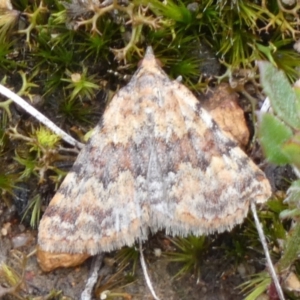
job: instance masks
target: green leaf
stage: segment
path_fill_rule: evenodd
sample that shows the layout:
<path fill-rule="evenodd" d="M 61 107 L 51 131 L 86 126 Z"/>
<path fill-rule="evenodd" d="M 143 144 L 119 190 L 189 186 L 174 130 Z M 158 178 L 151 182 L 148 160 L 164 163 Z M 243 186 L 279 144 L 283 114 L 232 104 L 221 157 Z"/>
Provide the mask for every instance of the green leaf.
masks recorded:
<path fill-rule="evenodd" d="M 259 134 L 262 147 L 268 160 L 273 163 L 280 165 L 290 163 L 290 159 L 288 155 L 282 150 L 282 146 L 283 146 L 285 142 L 292 138 L 293 134 L 292 130 L 276 117 L 268 113 L 265 113 L 262 118 L 259 129 Z"/>
<path fill-rule="evenodd" d="M 287 196 L 285 200 L 284 199 L 284 204 L 288 204 L 290 208 L 281 211 L 279 215 L 280 219 L 285 219 L 298 218 L 300 215 L 300 207 L 299 209 L 300 203 L 300 180 L 295 180 L 291 185 L 287 192 Z"/>
<path fill-rule="evenodd" d="M 283 210 L 280 214 L 280 218 L 283 219 L 287 219 L 298 218 L 300 215 L 300 209 L 298 208 L 294 208 L 296 209 L 289 209 Z"/>
<path fill-rule="evenodd" d="M 293 128 L 300 129 L 300 120 L 298 106 L 298 100 L 297 96 L 295 92 L 291 86 L 288 80 L 282 71 L 278 71 L 270 62 L 261 61 L 257 64 L 259 65 L 261 83 L 267 96 L 270 98 L 271 105 L 274 110 L 275 114 L 282 120 Z"/>
<path fill-rule="evenodd" d="M 285 200 L 284 199 L 284 203 L 288 203 L 291 206 L 296 206 L 299 204 L 300 198 L 300 180 L 295 180 L 297 181 L 293 181 L 287 192 L 287 196 Z"/>
<path fill-rule="evenodd" d="M 298 258 L 298 254 L 300 249 L 300 223 L 296 221 L 295 225 L 291 231 L 289 236 L 287 238 L 285 250 L 283 253 L 283 255 L 280 260 L 277 264 L 279 271 L 285 270 L 289 268 L 294 261 Z"/>
<path fill-rule="evenodd" d="M 267 290 L 271 283 L 271 278 L 267 278 L 264 280 L 258 285 L 255 288 L 245 299 L 246 300 L 254 300 L 258 298 L 258 296 L 259 296 Z"/>
<path fill-rule="evenodd" d="M 296 103 L 297 107 L 297 111 L 300 112 L 300 88 L 298 85 L 297 87 L 297 82 L 296 82 L 294 87 L 293 88 L 295 92 L 297 101 Z"/>
<path fill-rule="evenodd" d="M 257 299 L 257 297 L 267 290 L 267 289 L 272 282 L 270 275 L 266 272 L 263 272 L 253 275 L 251 279 L 241 284 L 239 287 L 244 292 L 251 289 L 251 291 L 248 295 L 248 296 L 243 299 L 248 300 L 253 300 Z"/>
<path fill-rule="evenodd" d="M 295 136 L 293 139 L 287 142 L 282 146 L 282 150 L 285 154 L 288 158 L 289 157 L 291 163 L 296 166 L 299 167 L 300 167 L 300 142 L 295 139 Z"/>
<path fill-rule="evenodd" d="M 267 205 L 271 211 L 276 212 L 274 213 L 279 214 L 283 209 L 287 208 L 287 205 L 282 202 L 283 201 L 278 201 L 278 199 L 270 199 L 267 203 Z"/>

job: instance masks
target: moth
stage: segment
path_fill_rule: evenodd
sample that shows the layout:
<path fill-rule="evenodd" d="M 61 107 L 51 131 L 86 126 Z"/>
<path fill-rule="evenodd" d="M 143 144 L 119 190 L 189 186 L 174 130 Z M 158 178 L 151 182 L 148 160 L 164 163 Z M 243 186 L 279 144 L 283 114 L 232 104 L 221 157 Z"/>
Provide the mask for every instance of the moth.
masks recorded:
<path fill-rule="evenodd" d="M 128 84 L 117 92 L 109 104 L 86 146 L 82 149 L 73 167 L 64 180 L 45 212 L 39 226 L 38 244 L 41 249 L 48 252 L 87 253 L 91 255 L 112 250 L 141 241 L 146 240 L 150 231 L 154 233 L 162 229 L 169 235 L 175 236 L 200 235 L 229 230 L 235 225 L 241 223 L 246 216 L 251 202 L 260 203 L 267 201 L 271 194 L 270 185 L 265 175 L 239 147 L 220 128 L 191 92 L 180 82 L 169 79 L 156 60 L 151 47 L 147 47 L 144 59 Z"/>

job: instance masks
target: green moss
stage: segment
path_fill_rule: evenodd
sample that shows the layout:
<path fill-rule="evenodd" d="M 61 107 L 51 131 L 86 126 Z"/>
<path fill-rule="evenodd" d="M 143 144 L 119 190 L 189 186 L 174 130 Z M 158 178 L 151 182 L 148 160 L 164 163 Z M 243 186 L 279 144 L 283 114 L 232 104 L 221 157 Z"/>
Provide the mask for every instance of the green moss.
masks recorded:
<path fill-rule="evenodd" d="M 171 262 L 175 263 L 180 263 L 180 270 L 175 274 L 174 278 L 180 277 L 188 273 L 193 272 L 195 276 L 198 281 L 200 280 L 201 268 L 202 257 L 204 252 L 208 245 L 207 241 L 205 236 L 197 237 L 191 235 L 186 238 L 180 238 L 178 237 L 170 239 L 177 249 L 177 252 L 171 252 L 165 253 Z"/>

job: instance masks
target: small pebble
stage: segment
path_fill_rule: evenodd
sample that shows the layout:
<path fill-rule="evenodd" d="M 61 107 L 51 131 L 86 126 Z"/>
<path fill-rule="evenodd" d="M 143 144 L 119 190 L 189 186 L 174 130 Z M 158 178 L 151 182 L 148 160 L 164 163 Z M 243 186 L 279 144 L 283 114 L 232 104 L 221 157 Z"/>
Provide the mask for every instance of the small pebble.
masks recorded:
<path fill-rule="evenodd" d="M 2 236 L 6 236 L 11 230 L 11 223 L 7 222 L 8 223 L 5 223 L 1 229 L 1 234 Z"/>
<path fill-rule="evenodd" d="M 284 288 L 288 290 L 289 291 L 296 292 L 300 292 L 300 282 L 297 276 L 294 272 L 290 272 L 286 279 L 284 281 Z"/>
<path fill-rule="evenodd" d="M 244 278 L 247 274 L 246 275 L 247 271 L 244 265 L 245 264 L 239 264 L 237 268 L 237 270 L 241 277 Z"/>
<path fill-rule="evenodd" d="M 18 227 L 20 231 L 20 232 L 24 232 L 26 229 L 26 228 L 23 224 L 19 224 Z"/>
<path fill-rule="evenodd" d="M 32 235 L 28 233 L 22 233 L 16 236 L 12 237 L 11 241 L 14 249 L 17 248 L 27 245 L 32 239 Z"/>
<path fill-rule="evenodd" d="M 108 290 L 104 291 L 103 291 L 100 296 L 100 299 L 102 300 L 107 299 L 108 295 L 109 297 L 110 291 Z"/>
<path fill-rule="evenodd" d="M 154 251 L 154 255 L 157 257 L 161 257 L 162 253 L 162 250 L 159 248 L 155 248 Z"/>
<path fill-rule="evenodd" d="M 264 294 L 259 295 L 256 299 L 257 300 L 270 300 L 269 296 L 268 295 L 264 293 Z"/>

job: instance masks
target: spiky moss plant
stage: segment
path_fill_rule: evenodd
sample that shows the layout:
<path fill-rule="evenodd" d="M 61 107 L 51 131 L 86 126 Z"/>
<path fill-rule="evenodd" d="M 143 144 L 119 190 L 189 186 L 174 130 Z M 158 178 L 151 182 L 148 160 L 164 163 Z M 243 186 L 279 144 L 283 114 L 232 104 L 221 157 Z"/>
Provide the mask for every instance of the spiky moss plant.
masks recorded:
<path fill-rule="evenodd" d="M 2 168 L 0 174 L 0 192 L 1 198 L 8 206 L 10 202 L 9 199 L 13 195 L 13 191 L 16 187 L 16 185 L 19 180 L 19 176 L 10 168 L 9 168 L 7 163 L 3 163 Z M 3 110 L 0 119 L 0 160 L 7 160 L 8 154 L 8 147 L 9 141 L 8 137 L 6 133 L 6 129 L 9 123 L 9 119 L 11 118 L 10 105 L 11 101 L 10 100 L 0 103 L 0 108 L 2 107 Z"/>
<path fill-rule="evenodd" d="M 90 117 L 92 114 L 92 108 L 85 105 L 76 101 L 73 101 L 69 99 L 64 99 L 60 105 L 59 110 L 59 112 L 64 116 L 62 117 L 70 123 L 74 122 L 75 120 L 80 122 L 89 123 L 93 123 L 90 121 Z"/>
<path fill-rule="evenodd" d="M 174 275 L 174 279 L 175 278 L 181 277 L 187 274 L 192 272 L 195 276 L 197 281 L 199 281 L 201 276 L 201 267 L 202 257 L 204 252 L 208 246 L 207 240 L 205 236 L 197 237 L 191 235 L 186 238 L 182 238 L 178 237 L 170 239 L 171 243 L 177 248 L 177 252 L 167 252 L 165 253 L 167 257 L 171 262 L 180 264 L 180 268 L 178 272 Z"/>
<path fill-rule="evenodd" d="M 164 33 L 163 39 L 158 40 L 150 39 L 152 44 L 178 51 L 178 55 L 182 53 L 189 53 L 189 43 L 182 42 L 184 37 L 196 37 L 203 33 L 203 38 L 212 46 L 214 51 L 233 68 L 239 67 L 241 65 L 246 68 L 253 67 L 254 60 L 265 55 L 260 47 L 274 44 L 274 40 L 271 35 L 268 41 L 263 41 L 261 32 L 270 29 L 282 35 L 292 35 L 294 39 L 297 33 L 296 28 L 297 24 L 292 23 L 288 26 L 281 26 L 292 13 L 287 10 L 283 12 L 276 1 L 268 1 L 268 7 L 248 1 L 203 1 L 199 4 L 190 5 L 189 1 L 176 2 L 170 1 L 163 3 L 157 0 L 147 1 L 138 0 L 126 5 L 120 6 L 115 0 L 111 5 L 100 7 L 94 4 L 90 6 L 75 2 L 67 5 L 67 14 L 57 2 L 45 1 L 51 5 L 52 15 L 48 20 L 56 20 L 55 24 L 40 24 L 35 16 L 41 13 L 43 5 L 33 7 L 29 17 L 29 27 L 22 32 L 28 36 L 34 29 L 40 33 L 42 27 L 49 29 L 52 34 L 56 31 L 60 33 L 55 26 L 64 22 L 72 23 L 67 18 L 75 19 L 74 27 L 86 30 L 92 29 L 93 33 L 101 32 L 102 37 L 112 30 L 106 31 L 103 20 L 113 11 L 119 11 L 119 15 L 108 18 L 111 22 L 119 22 L 119 33 L 112 39 L 107 39 L 102 45 L 111 43 L 114 39 L 122 43 L 126 42 L 122 36 L 122 32 L 126 31 L 125 22 L 132 23 L 132 33 L 128 45 L 119 50 L 114 50 L 118 58 L 125 58 L 130 53 L 131 49 L 137 51 L 140 55 L 140 51 L 136 44 L 141 42 L 154 29 Z M 183 59 L 183 67 L 178 69 L 193 76 L 195 68 L 191 68 L 191 74 L 187 68 Z M 89 11 L 93 15 L 90 19 L 75 21 L 79 16 L 87 17 Z M 196 66 L 196 62 L 188 62 L 188 64 Z M 156 18 L 151 16 L 150 10 L 155 14 Z M 272 49 L 276 52 L 280 52 L 277 47 Z M 22 1 L 24 7 L 28 1 Z M 148 5 L 149 11 L 144 10 Z M 53 7 L 59 11 L 55 13 Z M 146 24 L 147 30 L 143 30 Z"/>
<path fill-rule="evenodd" d="M 10 205 L 10 203 L 9 199 L 10 199 L 9 195 L 11 196 L 13 195 L 13 191 L 16 187 L 16 184 L 18 180 L 18 176 L 16 174 L 4 173 L 0 173 L 0 193 L 2 201 L 8 206 Z"/>
<path fill-rule="evenodd" d="M 88 57 L 109 58 L 109 47 L 116 48 L 117 44 L 128 43 L 123 49 L 115 50 L 116 57 L 121 58 L 131 59 L 132 50 L 141 55 L 138 45 L 146 38 L 153 44 L 167 68 L 171 65 L 170 72 L 174 78 L 181 75 L 189 85 L 198 88 L 199 60 L 195 51 L 199 46 L 198 39 L 206 41 L 213 49 L 223 59 L 233 68 L 240 66 L 251 67 L 255 59 L 266 56 L 274 60 L 271 51 L 279 53 L 277 45 L 268 52 L 268 45 L 260 44 L 261 38 L 260 32 L 265 24 L 269 24 L 271 19 L 276 17 L 275 25 L 290 12 L 284 12 L 283 16 L 275 14 L 279 7 L 274 1 L 268 8 L 250 1 L 203 1 L 199 4 L 190 4 L 187 0 L 178 3 L 171 1 L 165 3 L 155 0 L 145 2 L 141 1 L 134 1 L 128 5 L 119 5 L 116 1 L 105 7 L 100 7 L 94 4 L 90 6 L 80 2 L 76 2 L 66 5 L 66 9 L 57 1 L 46 1 L 33 5 L 25 0 L 17 4 L 17 8 L 25 12 L 29 26 L 19 33 L 26 34 L 26 39 L 31 38 L 34 42 L 34 55 L 33 68 L 38 70 L 39 74 L 46 74 L 40 79 L 46 82 L 44 92 L 49 94 L 63 85 L 60 80 L 68 67 L 73 66 L 70 72 L 76 72 L 76 63 L 80 61 L 86 61 L 85 67 L 89 68 Z M 79 30 L 72 33 L 66 28 L 65 23 Z M 132 32 L 128 42 L 125 36 L 131 26 Z M 290 60 L 286 59 L 285 66 L 291 73 Z M 292 27 L 284 30 L 283 34 L 294 32 Z M 46 15 L 47 23 L 44 14 L 46 8 L 52 14 Z M 279 25 L 275 28 L 281 34 Z M 79 17 L 87 18 L 80 22 Z M 92 13 L 92 18 L 86 17 Z M 270 39 L 270 45 L 275 44 Z M 171 56 L 176 59 L 166 59 Z M 92 28 L 92 35 L 88 32 Z"/>
<path fill-rule="evenodd" d="M 120 6 L 115 0 L 110 6 L 104 7 L 93 6 L 89 7 L 75 3 L 67 6 L 67 15 L 61 11 L 52 19 L 56 20 L 56 24 L 62 24 L 67 19 L 73 17 L 75 21 L 74 27 L 87 31 L 92 28 L 93 33 L 101 32 L 102 36 L 112 32 L 118 32 L 113 38 L 106 41 L 100 41 L 100 47 L 114 40 L 121 44 L 127 41 L 122 33 L 127 32 L 127 26 L 123 26 L 127 21 L 132 23 L 132 34 L 127 46 L 122 49 L 114 51 L 117 57 L 130 59 L 129 55 L 132 49 L 141 54 L 136 45 L 149 36 L 151 43 L 165 49 L 170 49 L 170 51 L 164 51 L 164 57 L 178 55 L 178 64 L 175 76 L 181 75 L 185 78 L 193 77 L 197 74 L 199 62 L 196 56 L 193 60 L 189 55 L 192 49 L 198 47 L 184 40 L 196 38 L 202 34 L 204 39 L 222 59 L 234 69 L 241 65 L 245 68 L 252 68 L 254 60 L 266 56 L 274 60 L 272 51 L 280 53 L 279 48 L 273 47 L 274 39 L 270 38 L 267 42 L 262 40 L 262 34 L 265 24 L 271 24 L 273 19 L 277 19 L 273 26 L 265 27 L 286 35 L 295 33 L 293 27 L 297 26 L 293 23 L 290 27 L 280 28 L 279 24 L 290 12 L 277 15 L 278 7 L 275 0 L 267 7 L 247 1 L 203 1 L 199 4 L 191 6 L 187 0 L 178 3 L 171 1 L 163 4 L 159 1 L 134 1 L 128 6 Z M 119 30 L 105 30 L 104 24 L 111 24 L 115 22 L 120 22 Z M 120 13 L 112 18 L 106 17 L 114 10 Z M 87 20 L 81 21 L 75 20 L 80 16 L 84 16 Z M 268 43 L 272 46 L 268 54 L 262 47 L 269 48 Z M 149 6 L 149 10 L 145 11 L 141 5 Z M 85 17 L 89 12 L 93 15 L 90 19 Z M 151 12 L 155 14 L 157 18 L 151 17 Z M 93 48 L 96 44 L 91 44 L 89 48 Z M 96 47 L 99 55 L 99 43 Z M 186 52 L 186 59 L 183 58 Z M 153 35 L 155 31 L 159 33 Z M 91 42 L 96 40 L 91 38 Z M 290 69 L 288 64 L 284 64 Z M 91 36 L 100 36 L 95 34 Z"/>
<path fill-rule="evenodd" d="M 123 288 L 129 285 L 134 281 L 134 277 L 132 273 L 124 276 L 125 270 L 128 264 L 122 264 L 117 266 L 117 271 L 111 276 L 105 278 L 107 279 L 100 278 L 96 285 L 95 290 L 94 296 L 95 295 L 97 299 L 116 299 L 116 297 L 123 299 L 130 299 L 133 297 L 127 293 L 121 291 Z M 125 248 L 130 252 L 132 248 Z M 129 257 L 126 257 L 125 260 L 126 262 Z M 118 257 L 123 256 L 123 253 Z M 118 258 L 117 261 L 118 263 Z"/>
<path fill-rule="evenodd" d="M 28 137 L 27 136 L 19 132 L 17 128 L 10 128 L 9 134 L 10 140 L 17 140 L 27 146 L 16 150 L 14 160 L 22 167 L 17 177 L 18 182 L 24 182 L 33 181 L 37 182 L 37 188 L 30 194 L 31 196 L 24 211 L 23 221 L 30 211 L 30 224 L 32 227 L 36 227 L 40 218 L 42 200 L 38 187 L 43 185 L 48 181 L 58 185 L 63 177 L 65 176 L 66 172 L 64 172 L 56 166 L 57 162 L 70 159 L 66 156 L 59 154 L 57 148 L 60 138 L 48 130 L 47 128 L 41 127 L 36 128 L 32 127 Z"/>
<path fill-rule="evenodd" d="M 139 261 L 139 254 L 140 256 L 138 249 L 134 246 L 130 247 L 124 247 L 118 251 L 115 257 L 116 262 L 122 269 L 129 266 L 132 266 L 131 270 L 132 271 L 128 273 L 127 278 L 129 281 L 134 279 L 135 274 L 137 265 Z"/>
<path fill-rule="evenodd" d="M 286 17 L 291 15 L 287 12 L 278 15 L 278 9 L 277 1 L 267 1 L 273 4 L 267 7 L 260 3 L 253 3 L 253 1 L 202 1 L 197 6 L 187 8 L 188 3 L 183 1 L 178 4 L 172 1 L 168 1 L 166 5 L 157 0 L 148 1 L 151 10 L 158 16 L 163 16 L 164 23 L 170 27 L 162 26 L 159 30 L 164 31 L 164 38 L 160 44 L 166 48 L 177 48 L 178 53 L 185 53 L 185 47 L 190 47 L 183 44 L 176 44 L 176 40 L 180 41 L 183 37 L 192 36 L 196 39 L 203 34 L 202 41 L 206 41 L 223 61 L 228 66 L 233 69 L 241 67 L 253 69 L 255 60 L 265 58 L 280 63 L 280 53 L 285 51 L 289 40 L 290 49 L 292 41 L 295 41 L 295 35 L 298 34 L 296 23 L 291 24 L 290 27 L 280 27 L 279 22 L 286 22 Z M 295 71 L 289 72 L 299 57 L 299 53 L 293 52 L 293 56 L 294 60 L 288 61 L 285 71 L 290 74 L 295 79 Z M 278 40 L 282 41 L 282 36 L 285 36 L 285 42 L 280 44 Z M 276 20 L 273 26 L 265 27 L 269 24 Z M 287 36 L 292 36 L 294 39 L 286 39 Z M 268 28 L 273 33 L 265 32 Z M 156 44 L 155 38 L 151 43 Z"/>
<path fill-rule="evenodd" d="M 37 226 L 39 223 L 41 212 L 42 198 L 40 194 L 36 194 L 32 199 L 30 199 L 28 203 L 25 211 L 21 220 L 21 223 L 30 211 L 30 226 L 33 228 L 37 228 Z"/>
<path fill-rule="evenodd" d="M 1 286 L 0 293 L 0 297 L 6 299 L 6 296 L 12 296 L 12 298 L 8 297 L 7 299 L 18 299 L 22 300 L 25 299 L 19 292 L 24 289 L 24 280 L 27 262 L 30 257 L 36 252 L 34 251 L 26 255 L 22 252 L 15 249 L 10 251 L 7 263 L 1 262 L 0 265 L 0 282 Z"/>
<path fill-rule="evenodd" d="M 46 172 L 50 170 L 56 173 L 59 178 L 60 176 L 60 172 L 54 164 L 56 161 L 67 159 L 62 155 L 60 155 L 56 149 L 60 139 L 59 137 L 48 130 L 49 129 L 42 127 L 36 128 L 38 129 L 32 128 L 31 137 L 28 137 L 18 132 L 17 128 L 11 128 L 9 134 L 11 139 L 16 139 L 24 141 L 28 148 L 28 152 L 21 158 L 17 153 L 16 160 L 25 167 L 21 174 L 19 178 L 27 178 L 31 175 L 35 175 L 38 176 L 39 184 L 45 181 Z"/>
<path fill-rule="evenodd" d="M 19 65 L 20 68 L 21 66 L 22 65 L 17 63 L 14 56 L 13 49 L 14 44 L 12 41 L 6 42 L 8 41 L 2 41 L 4 42 L 0 42 L 0 60 L 2 68 L 2 70 L 0 70 L 1 82 L 2 80 L 2 76 L 5 76 L 5 74 L 10 72 L 16 69 Z"/>
<path fill-rule="evenodd" d="M 9 263 L 0 263 L 0 280 L 1 286 L 0 293 L 0 297 L 4 299 L 17 299 L 22 300 L 30 298 L 24 296 L 24 293 L 21 292 L 25 290 L 25 280 L 24 280 L 26 268 L 27 261 L 31 255 L 35 254 L 35 251 L 27 255 L 21 252 L 16 250 L 11 250 L 9 256 Z M 60 296 L 61 292 L 53 289 L 48 295 L 43 296 L 43 299 L 47 300 L 56 299 Z M 70 298 L 64 297 L 65 300 Z"/>
<path fill-rule="evenodd" d="M 71 93 L 68 100 L 73 101 L 77 98 L 81 100 L 82 102 L 82 99 L 86 99 L 91 100 L 94 96 L 96 92 L 99 88 L 99 85 L 96 84 L 94 79 L 96 75 L 90 75 L 88 79 L 87 72 L 87 68 L 83 67 L 82 73 L 72 73 L 68 70 L 66 71 L 66 75 L 70 78 L 62 78 L 61 80 L 69 83 L 69 85 L 65 88 L 73 91 Z"/>

